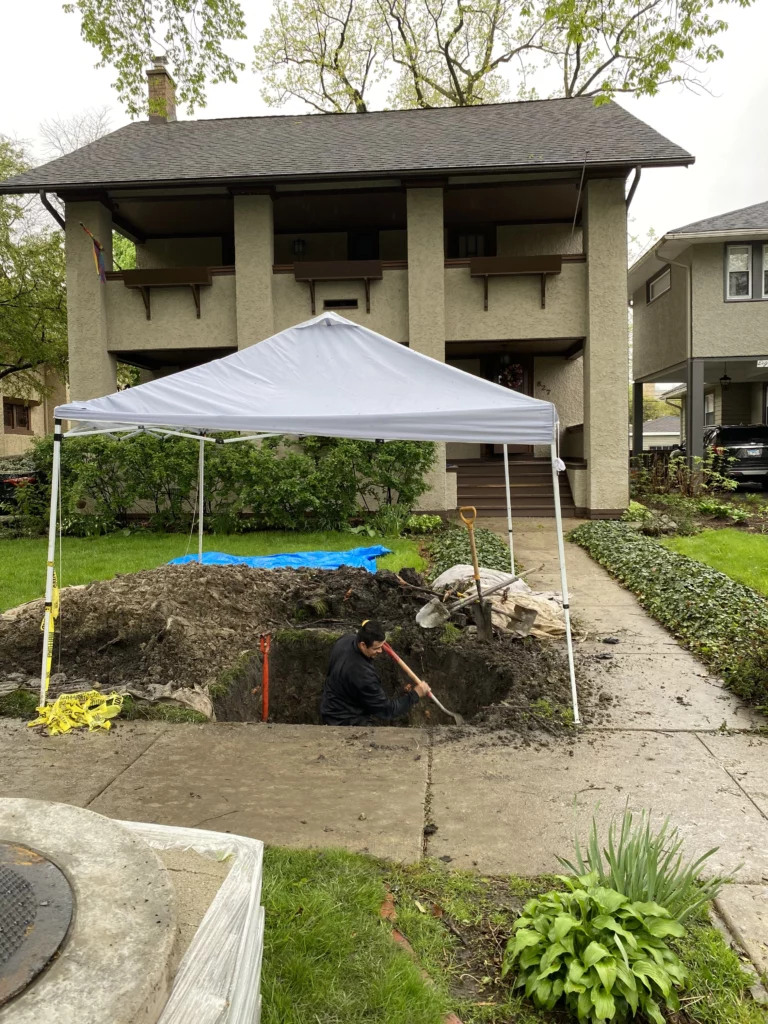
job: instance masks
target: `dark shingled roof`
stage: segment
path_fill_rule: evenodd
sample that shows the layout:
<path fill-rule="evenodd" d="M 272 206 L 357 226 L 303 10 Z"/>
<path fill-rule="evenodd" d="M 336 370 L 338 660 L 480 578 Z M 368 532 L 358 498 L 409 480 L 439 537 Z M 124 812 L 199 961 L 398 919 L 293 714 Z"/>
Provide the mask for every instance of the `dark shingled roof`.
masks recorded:
<path fill-rule="evenodd" d="M 680 426 L 680 421 L 679 416 L 673 415 L 668 415 L 644 422 L 643 426 L 644 432 L 653 433 L 674 433 L 679 432 Z"/>
<path fill-rule="evenodd" d="M 410 173 L 573 167 L 587 165 L 676 165 L 692 163 L 693 157 L 613 102 L 596 107 L 589 97 L 465 107 L 347 114 L 275 116 L 152 123 L 135 122 L 66 156 L 0 184 L 0 192 L 75 187 L 196 182 L 268 181 L 324 176 L 362 176 Z"/>
<path fill-rule="evenodd" d="M 768 230 L 768 201 L 758 204 L 701 220 L 673 230 L 668 234 L 687 233 L 702 233 L 712 231 L 743 230 Z"/>

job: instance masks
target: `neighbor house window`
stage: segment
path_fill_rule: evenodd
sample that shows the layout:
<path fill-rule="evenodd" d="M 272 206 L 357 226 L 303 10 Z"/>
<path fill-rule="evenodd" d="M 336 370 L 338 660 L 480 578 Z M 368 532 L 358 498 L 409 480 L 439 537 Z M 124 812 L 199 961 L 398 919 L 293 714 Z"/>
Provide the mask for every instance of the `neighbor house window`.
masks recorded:
<path fill-rule="evenodd" d="M 30 409 L 22 402 L 17 402 L 5 399 L 3 401 L 3 410 L 4 430 L 8 433 L 31 433 L 30 416 Z"/>
<path fill-rule="evenodd" d="M 768 298 L 768 244 L 764 244 L 763 247 L 762 273 L 763 285 L 763 290 L 762 292 L 763 298 Z"/>
<path fill-rule="evenodd" d="M 715 422 L 715 398 L 714 393 L 707 393 L 704 397 L 704 425 L 713 425 Z"/>
<path fill-rule="evenodd" d="M 670 290 L 671 286 L 671 268 L 668 267 L 655 277 L 648 281 L 647 292 L 647 302 L 650 303 L 666 292 Z"/>
<path fill-rule="evenodd" d="M 751 266 L 752 258 L 752 249 L 750 245 L 729 245 L 727 249 L 727 297 L 732 300 L 749 299 L 752 291 L 751 284 L 752 270 Z"/>

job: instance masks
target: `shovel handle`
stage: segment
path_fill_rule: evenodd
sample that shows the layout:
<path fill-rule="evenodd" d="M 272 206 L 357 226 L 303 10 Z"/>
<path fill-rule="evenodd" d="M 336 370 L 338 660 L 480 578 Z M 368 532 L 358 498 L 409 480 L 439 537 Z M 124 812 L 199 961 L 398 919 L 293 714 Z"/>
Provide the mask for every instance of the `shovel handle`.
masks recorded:
<path fill-rule="evenodd" d="M 472 506 L 460 508 L 459 512 L 462 520 L 468 529 L 474 577 L 478 593 L 478 597 L 482 602 L 482 596 L 480 584 L 479 562 L 477 554 L 476 544 L 474 530 L 474 525 L 477 514 L 476 508 Z M 466 516 L 465 513 L 472 513 Z"/>
<path fill-rule="evenodd" d="M 415 673 L 396 653 L 387 642 L 384 642 L 383 649 L 412 680 L 413 682 L 425 685 L 423 682 Z"/>

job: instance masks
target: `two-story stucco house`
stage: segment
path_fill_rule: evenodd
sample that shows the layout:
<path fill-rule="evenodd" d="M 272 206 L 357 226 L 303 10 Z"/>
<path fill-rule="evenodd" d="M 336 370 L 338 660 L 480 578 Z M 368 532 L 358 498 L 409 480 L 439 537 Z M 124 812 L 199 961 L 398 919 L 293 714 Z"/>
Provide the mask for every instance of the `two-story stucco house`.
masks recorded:
<path fill-rule="evenodd" d="M 682 399 L 682 430 L 689 453 L 701 456 L 705 426 L 767 424 L 766 389 L 768 385 L 768 202 L 691 223 L 668 233 L 630 268 L 628 289 L 633 311 L 633 369 L 635 395 L 641 395 L 643 383 L 653 381 L 680 385 L 665 397 Z"/>
<path fill-rule="evenodd" d="M 598 107 L 588 98 L 444 109 L 176 121 L 172 82 L 161 66 L 149 73 L 166 100 L 167 117 L 150 117 L 0 186 L 0 192 L 39 191 L 54 193 L 65 203 L 71 394 L 74 401 L 113 392 L 118 359 L 156 376 L 230 353 L 331 308 L 403 344 L 468 371 L 556 403 L 562 424 L 562 453 L 569 469 L 565 511 L 597 517 L 614 516 L 627 504 L 627 393 L 626 234 L 628 177 L 646 167 L 690 164 L 693 157 L 613 103 Z M 504 509 L 503 466 L 494 447 L 466 444 L 444 450 L 423 507 L 445 510 L 470 501 L 484 514 L 498 514 Z M 526 515 L 551 511 L 551 480 L 543 452 L 522 448 L 511 453 L 515 510 Z M 137 243 L 137 271 L 111 271 L 103 284 L 94 270 L 90 241 L 81 223 L 101 242 L 109 262 L 113 228 Z"/>

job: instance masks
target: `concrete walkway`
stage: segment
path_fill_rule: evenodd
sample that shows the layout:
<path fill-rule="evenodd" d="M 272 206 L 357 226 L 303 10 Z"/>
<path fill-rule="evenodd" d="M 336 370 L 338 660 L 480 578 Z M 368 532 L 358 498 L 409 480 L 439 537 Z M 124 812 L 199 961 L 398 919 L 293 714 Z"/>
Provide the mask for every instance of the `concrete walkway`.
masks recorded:
<path fill-rule="evenodd" d="M 109 816 L 238 832 L 272 843 L 296 846 L 334 846 L 409 861 L 428 853 L 457 868 L 528 874 L 557 871 L 556 854 L 571 856 L 574 830 L 584 836 L 594 812 L 603 820 L 626 806 L 652 809 L 658 818 L 668 815 L 685 835 L 689 854 L 720 846 L 711 868 L 728 871 L 743 863 L 739 885 L 730 888 L 721 908 L 757 963 L 768 972 L 768 787 L 768 739 L 749 731 L 755 720 L 702 666 L 641 610 L 638 604 L 580 549 L 566 545 L 573 606 L 583 640 L 579 647 L 580 678 L 606 696 L 598 702 L 608 715 L 587 723 L 574 744 L 543 740 L 522 750 L 483 735 L 452 741 L 449 730 L 432 734 L 406 729 L 341 730 L 306 726 L 229 724 L 189 726 L 125 723 L 109 734 L 80 734 L 48 740 L 16 723 L 0 722 L 0 795 L 50 799 L 87 807 Z M 531 570 L 528 581 L 539 588 L 559 587 L 552 520 L 517 520 L 516 557 Z M 426 823 L 438 826 L 427 839 L 423 834 Z M 601 641 L 609 636 L 621 641 L 610 646 Z"/>

